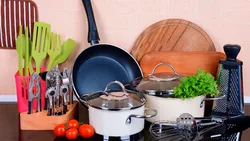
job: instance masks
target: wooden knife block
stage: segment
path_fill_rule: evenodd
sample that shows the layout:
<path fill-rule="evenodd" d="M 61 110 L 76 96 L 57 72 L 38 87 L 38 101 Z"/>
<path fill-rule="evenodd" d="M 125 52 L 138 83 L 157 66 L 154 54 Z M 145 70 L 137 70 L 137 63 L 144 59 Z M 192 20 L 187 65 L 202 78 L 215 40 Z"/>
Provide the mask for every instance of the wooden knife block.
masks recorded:
<path fill-rule="evenodd" d="M 68 121 L 72 119 L 77 119 L 78 117 L 78 101 L 74 101 L 74 103 L 70 105 L 68 105 L 68 110 L 66 114 L 65 115 L 57 116 L 47 116 L 47 110 L 44 110 L 40 112 L 29 114 L 27 114 L 27 112 L 20 113 L 20 126 L 21 130 L 53 130 L 56 125 L 60 124 L 64 124 Z"/>

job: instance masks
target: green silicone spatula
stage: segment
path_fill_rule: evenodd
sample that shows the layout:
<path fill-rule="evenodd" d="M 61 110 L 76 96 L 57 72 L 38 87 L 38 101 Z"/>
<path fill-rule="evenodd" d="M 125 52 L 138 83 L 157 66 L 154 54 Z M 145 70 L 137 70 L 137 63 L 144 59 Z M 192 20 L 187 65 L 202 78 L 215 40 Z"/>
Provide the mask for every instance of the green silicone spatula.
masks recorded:
<path fill-rule="evenodd" d="M 19 29 L 19 34 L 16 40 L 16 50 L 18 54 L 18 70 L 19 76 L 23 76 L 23 59 L 25 51 L 25 49 L 23 45 L 24 41 L 23 42 L 23 37 L 24 35 L 22 33 L 22 27 L 20 24 Z"/>
<path fill-rule="evenodd" d="M 76 41 L 74 41 L 74 40 L 70 38 L 68 39 L 61 45 L 61 50 L 62 48 L 60 55 L 57 56 L 53 63 L 53 66 L 56 66 L 56 64 L 60 64 L 64 62 L 68 58 L 75 47 L 76 45 Z"/>
<path fill-rule="evenodd" d="M 28 27 L 26 27 L 24 40 L 25 44 L 25 56 L 24 71 L 24 75 L 27 76 L 28 76 L 30 71 L 30 75 L 32 75 L 34 71 L 33 70 L 31 59 L 32 59 L 31 54 L 31 44 L 32 44 L 28 34 L 29 34 Z"/>
<path fill-rule="evenodd" d="M 36 73 L 40 74 L 40 66 L 43 59 L 45 59 L 45 58 L 47 54 L 47 50 L 50 44 L 50 32 L 51 26 L 49 24 L 41 22 L 35 22 L 34 24 L 34 28 L 32 42 L 32 49 L 31 53 L 33 58 L 34 58 L 36 65 Z"/>

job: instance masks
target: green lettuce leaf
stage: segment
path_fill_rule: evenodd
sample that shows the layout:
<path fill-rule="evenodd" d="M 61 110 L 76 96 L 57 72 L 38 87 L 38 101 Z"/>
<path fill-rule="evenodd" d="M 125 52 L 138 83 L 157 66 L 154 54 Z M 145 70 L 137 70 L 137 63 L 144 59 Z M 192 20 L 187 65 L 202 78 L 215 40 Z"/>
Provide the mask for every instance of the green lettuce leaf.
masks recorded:
<path fill-rule="evenodd" d="M 198 69 L 198 71 L 196 75 L 185 77 L 180 80 L 180 84 L 176 87 L 174 89 L 175 97 L 184 99 L 188 98 L 192 98 L 203 95 L 207 95 L 210 94 L 210 96 L 214 96 L 218 94 L 219 94 L 219 89 L 218 91 L 217 83 L 213 76 L 211 74 L 200 69 Z"/>

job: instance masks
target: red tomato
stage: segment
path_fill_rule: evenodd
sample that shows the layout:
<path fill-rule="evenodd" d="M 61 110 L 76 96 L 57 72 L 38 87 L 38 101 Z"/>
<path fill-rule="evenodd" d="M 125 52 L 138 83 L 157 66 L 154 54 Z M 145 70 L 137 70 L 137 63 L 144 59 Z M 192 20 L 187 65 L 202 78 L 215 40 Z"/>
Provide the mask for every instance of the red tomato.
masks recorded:
<path fill-rule="evenodd" d="M 56 126 L 55 127 L 53 131 L 55 136 L 60 137 L 64 136 L 66 131 L 65 125 L 64 124 L 60 124 Z"/>
<path fill-rule="evenodd" d="M 68 127 L 70 128 L 74 128 L 78 129 L 79 125 L 79 122 L 77 120 L 73 119 L 71 121 L 70 119 L 67 123 Z"/>
<path fill-rule="evenodd" d="M 66 138 L 69 140 L 75 140 L 78 136 L 78 130 L 74 128 L 70 128 L 72 129 L 68 129 L 66 132 Z"/>
<path fill-rule="evenodd" d="M 84 124 L 80 126 L 79 129 L 79 133 L 81 137 L 85 138 L 89 138 L 93 136 L 95 132 L 93 127 L 92 126 L 87 124 Z"/>

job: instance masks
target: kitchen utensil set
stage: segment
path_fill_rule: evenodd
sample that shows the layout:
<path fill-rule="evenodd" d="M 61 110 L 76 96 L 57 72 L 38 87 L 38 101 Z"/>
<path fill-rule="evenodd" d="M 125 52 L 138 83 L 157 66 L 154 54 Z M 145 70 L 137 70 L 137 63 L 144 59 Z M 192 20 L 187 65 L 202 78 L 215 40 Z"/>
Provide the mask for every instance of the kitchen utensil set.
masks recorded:
<path fill-rule="evenodd" d="M 69 39 L 62 44 L 60 40 L 60 35 L 51 32 L 51 27 L 48 23 L 40 22 L 35 22 L 34 27 L 32 41 L 29 37 L 29 32 L 27 26 L 25 29 L 25 34 L 23 34 L 23 28 L 22 24 L 19 28 L 19 34 L 16 40 L 16 45 L 17 45 L 16 49 L 18 54 L 18 73 L 19 74 L 15 75 L 16 80 L 16 84 L 17 94 L 18 100 L 19 112 L 23 112 L 27 111 L 30 115 L 34 109 L 39 109 L 44 108 L 45 102 L 46 84 L 44 79 L 40 79 L 40 72 L 48 71 L 52 67 L 57 64 L 62 63 L 66 60 L 71 53 L 74 48 L 76 44 L 75 40 Z M 67 72 L 65 79 L 67 79 L 68 83 L 60 89 L 60 87 L 57 87 L 56 91 L 59 95 L 61 91 L 61 96 L 66 98 L 63 100 L 73 101 L 71 97 L 72 95 L 72 84 L 70 84 L 72 81 L 70 77 L 70 72 Z M 47 54 L 49 55 L 49 64 L 47 69 L 41 68 L 42 61 L 46 58 Z M 36 67 L 32 67 L 32 60 L 34 59 Z M 34 86 L 36 89 L 39 85 L 39 89 L 31 90 Z M 33 104 L 33 98 L 35 103 L 39 104 Z M 66 103 L 63 107 L 67 107 Z M 65 52 L 61 52 L 62 49 Z M 65 113 L 67 109 L 63 111 Z M 36 82 L 33 81 L 35 78 Z M 36 77 L 39 76 L 39 79 Z"/>
<path fill-rule="evenodd" d="M 19 28 L 19 34 L 16 40 L 18 57 L 18 67 L 19 75 L 22 76 L 29 76 L 33 74 L 32 57 L 34 60 L 36 65 L 35 69 L 36 73 L 40 73 L 41 66 L 41 62 L 46 58 L 47 54 L 49 55 L 49 63 L 47 67 L 47 72 L 52 66 L 53 68 L 56 64 L 60 64 L 64 62 L 69 56 L 73 50 L 76 45 L 76 42 L 72 39 L 68 39 L 62 44 L 61 45 L 60 35 L 51 32 L 51 27 L 49 24 L 42 22 L 36 22 L 35 21 L 34 26 L 32 41 L 31 41 L 28 35 L 29 33 L 28 28 L 25 29 L 25 35 L 22 33 L 23 29 L 22 24 Z M 22 59 L 24 59 L 24 66 L 23 63 L 22 65 L 23 61 Z M 24 74 L 23 71 L 23 65 L 24 67 Z"/>
<path fill-rule="evenodd" d="M 58 64 L 57 66 L 52 68 L 47 72 L 46 77 L 46 83 L 47 89 L 45 97 L 45 110 L 48 110 L 48 116 L 57 115 L 62 115 L 66 113 L 67 111 L 67 106 L 68 104 L 72 104 L 74 103 L 69 101 L 73 99 L 72 94 L 69 90 L 72 85 L 70 85 L 69 80 L 68 70 L 65 67 L 63 72 L 61 76 L 61 74 L 59 69 L 58 68 Z"/>

